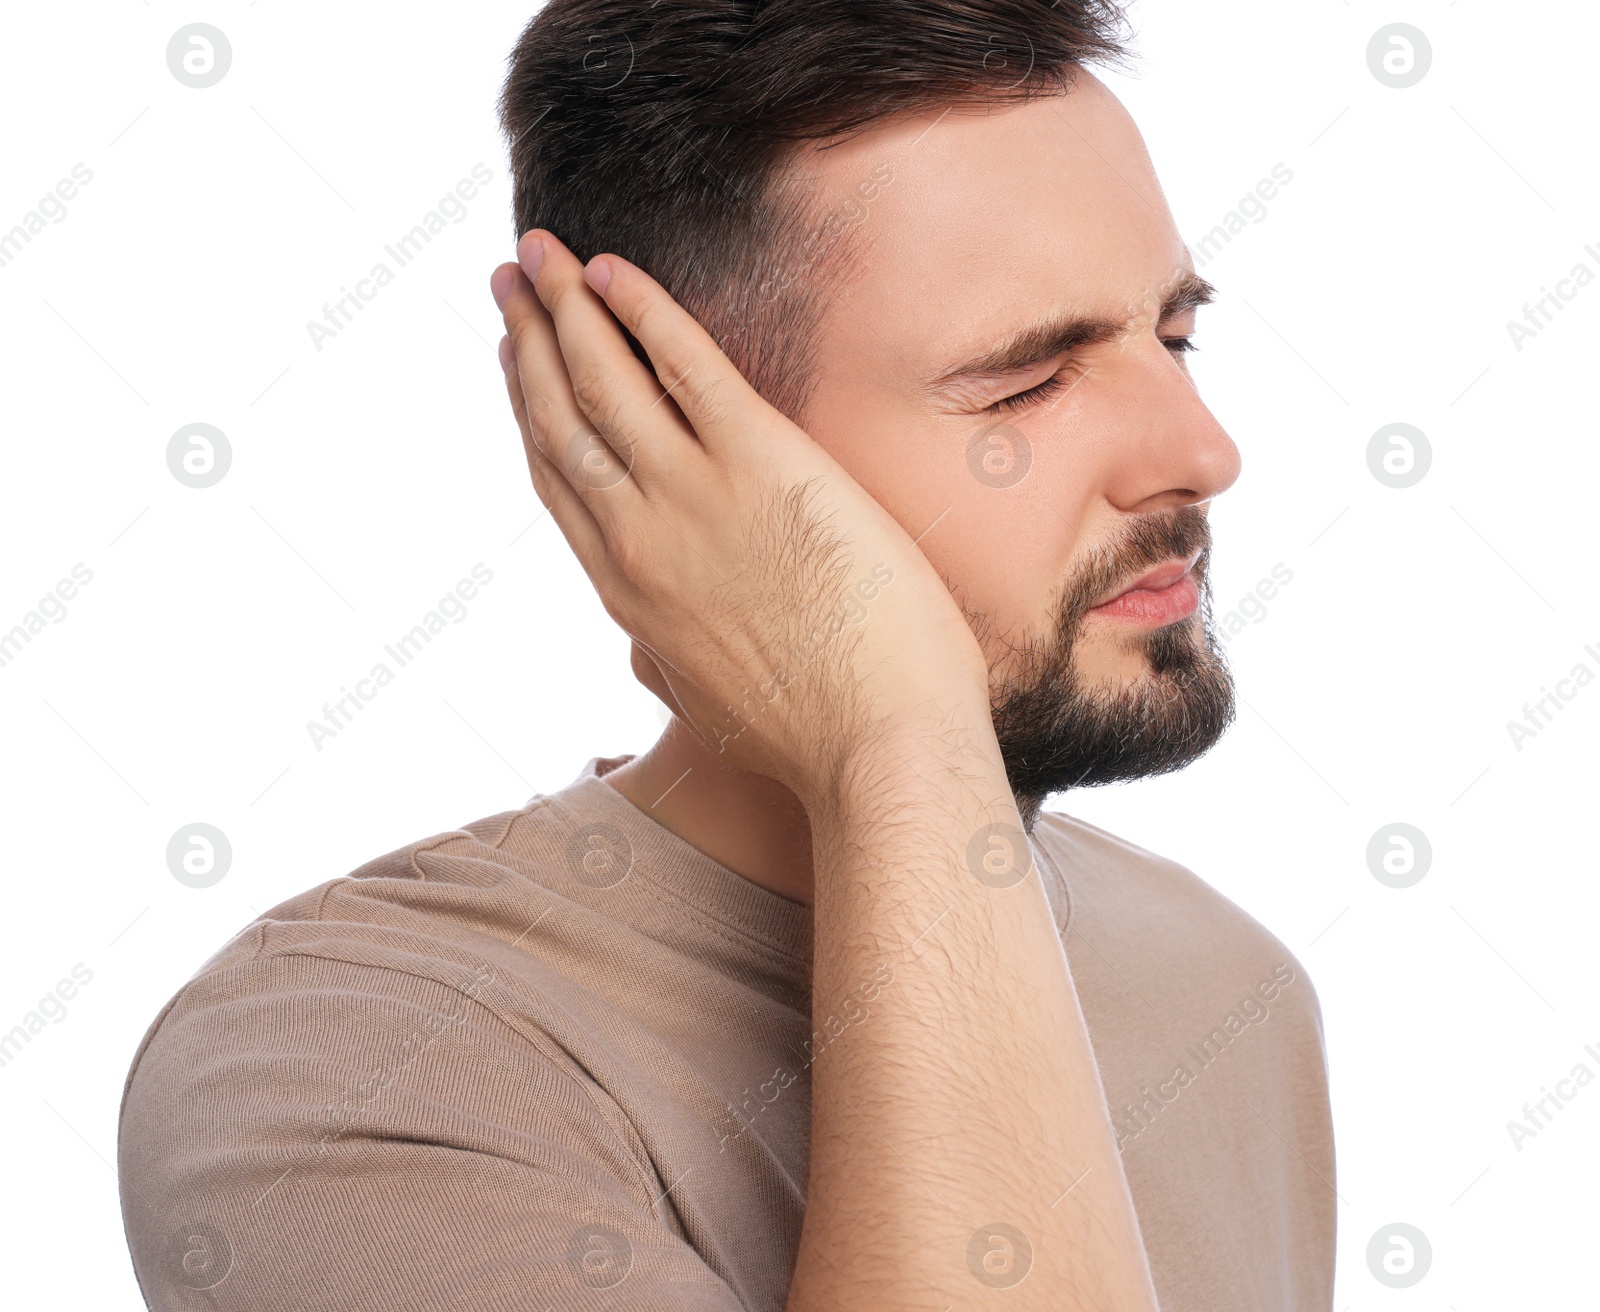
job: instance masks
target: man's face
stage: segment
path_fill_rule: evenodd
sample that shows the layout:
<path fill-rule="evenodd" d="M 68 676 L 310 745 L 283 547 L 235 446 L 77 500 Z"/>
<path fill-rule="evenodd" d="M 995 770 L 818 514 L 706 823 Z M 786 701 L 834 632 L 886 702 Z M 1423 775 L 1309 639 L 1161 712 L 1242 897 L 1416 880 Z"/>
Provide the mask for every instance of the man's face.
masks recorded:
<path fill-rule="evenodd" d="M 937 112 L 902 118 L 805 157 L 802 165 L 825 207 L 853 219 L 859 270 L 828 300 L 816 346 L 817 387 L 800 422 L 913 536 L 966 611 L 990 661 L 996 728 L 1026 818 L 1050 791 L 1175 769 L 1209 748 L 1232 717 L 1231 682 L 1207 626 L 1207 504 L 1238 477 L 1239 452 L 1196 394 L 1181 348 L 1208 289 L 1194 274 L 1137 131 L 1122 106 L 1097 79 L 1082 73 L 1073 92 L 1006 108 Z"/>

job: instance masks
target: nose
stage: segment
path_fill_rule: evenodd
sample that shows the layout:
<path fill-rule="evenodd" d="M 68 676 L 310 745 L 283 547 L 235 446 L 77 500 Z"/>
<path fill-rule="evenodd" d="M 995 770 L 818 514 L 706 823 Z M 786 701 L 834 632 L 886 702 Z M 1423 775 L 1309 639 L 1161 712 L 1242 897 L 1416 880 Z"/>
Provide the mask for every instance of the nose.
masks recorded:
<path fill-rule="evenodd" d="M 1113 366 L 1115 377 L 1099 390 L 1112 408 L 1105 417 L 1107 445 L 1106 494 L 1114 506 L 1129 513 L 1147 513 L 1210 501 L 1235 483 L 1242 465 L 1238 448 L 1200 397 L 1186 369 L 1152 332 L 1129 341 Z"/>

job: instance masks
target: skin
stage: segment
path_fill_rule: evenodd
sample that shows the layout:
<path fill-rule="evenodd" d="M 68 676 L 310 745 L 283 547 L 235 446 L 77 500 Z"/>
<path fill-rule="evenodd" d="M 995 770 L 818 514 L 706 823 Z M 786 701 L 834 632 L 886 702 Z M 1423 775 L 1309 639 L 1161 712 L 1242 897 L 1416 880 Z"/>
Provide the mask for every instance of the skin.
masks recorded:
<path fill-rule="evenodd" d="M 807 156 L 802 165 L 824 206 L 847 204 L 880 162 L 889 161 L 893 178 L 868 205 L 860 272 L 833 300 L 819 330 L 817 364 L 824 381 L 801 417 L 803 427 L 916 539 L 963 608 L 989 621 L 985 655 L 997 676 L 1006 666 L 1005 642 L 1048 633 L 1059 587 L 1076 561 L 1113 536 L 1125 516 L 1209 502 L 1238 478 L 1239 452 L 1197 394 L 1185 360 L 1162 343 L 1194 332 L 1195 311 L 1156 321 L 1150 311 L 1177 272 L 1193 269 L 1136 127 L 1109 89 L 1085 72 L 1073 93 L 996 112 L 915 115 Z M 668 828 L 742 875 L 795 900 L 811 902 L 810 831 L 803 808 L 765 777 L 742 777 L 679 723 L 650 751 L 606 778 Z M 931 393 L 924 383 L 1038 318 L 1059 311 L 1125 320 L 1132 306 L 1143 316 L 1120 341 L 1090 346 L 1017 375 L 970 381 L 955 392 Z M 999 418 L 1019 429 L 1031 443 L 1031 468 L 1018 486 L 1000 491 L 977 482 L 965 459 L 973 431 Z M 1097 687 L 1126 687 L 1147 675 L 1147 664 L 1114 620 L 1092 620 L 1075 648 L 1079 667 Z M 987 413 L 986 405 L 1051 377 L 1063 364 L 1088 371 L 1066 394 L 1011 414 Z M 659 694 L 661 681 L 638 651 L 633 668 Z"/>
<path fill-rule="evenodd" d="M 833 301 L 819 345 L 822 385 L 797 426 L 765 404 L 651 278 L 613 255 L 581 265 L 552 234 L 530 232 L 491 282 L 509 329 L 501 356 L 536 487 L 617 622 L 636 639 L 634 669 L 677 716 L 657 747 L 607 778 L 669 829 L 745 876 L 814 907 L 813 1001 L 821 1017 L 885 967 L 895 984 L 815 1071 L 808 1201 L 789 1309 L 959 1307 L 1155 1309 L 1154 1291 L 1071 974 L 1009 788 L 989 712 L 990 680 L 1006 668 L 1005 641 L 1048 633 L 1063 580 L 1130 516 L 1204 505 L 1237 477 L 1238 453 L 1198 399 L 1182 361 L 1162 342 L 1192 329 L 1192 312 L 1160 321 L 1149 311 L 1188 262 L 1134 127 L 1110 93 L 1086 75 L 1072 94 L 1001 110 L 910 116 L 802 160 L 820 197 L 846 196 L 877 160 L 892 160 L 894 181 L 872 202 L 860 275 Z M 924 384 L 1039 316 L 1063 310 L 1125 325 L 1117 336 L 1014 374 L 935 395 Z M 1078 381 L 1054 399 L 1008 417 L 1032 444 L 1033 464 L 1020 484 L 1000 492 L 971 476 L 965 450 L 989 403 L 1064 369 Z M 1091 616 L 1078 646 L 1081 669 L 1107 690 L 1152 678 L 1125 619 Z M 1009 1290 L 984 1285 L 968 1261 L 973 1234 L 1002 1219 L 1031 1243 L 1029 1277 Z M 889 572 L 864 622 L 799 666 L 789 654 L 873 571 Z M 783 690 L 742 721 L 724 710 L 782 669 Z M 615 319 L 646 347 L 655 377 L 629 355 Z"/>

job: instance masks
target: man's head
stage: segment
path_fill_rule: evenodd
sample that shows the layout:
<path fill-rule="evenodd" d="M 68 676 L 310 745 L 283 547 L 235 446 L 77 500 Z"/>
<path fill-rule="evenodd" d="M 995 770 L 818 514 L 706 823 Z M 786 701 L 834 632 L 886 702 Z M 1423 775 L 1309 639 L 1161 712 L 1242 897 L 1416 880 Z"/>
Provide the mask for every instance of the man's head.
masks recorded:
<path fill-rule="evenodd" d="M 1196 395 L 1182 355 L 1208 288 L 1193 272 L 1138 133 L 1120 104 L 1082 65 L 1119 54 L 1117 14 L 1110 4 L 1006 0 L 785 0 L 764 4 L 719 0 L 552 0 L 521 38 L 501 104 L 515 175 L 516 229 L 550 228 L 582 258 L 610 250 L 643 266 L 704 323 L 762 395 L 806 429 L 912 534 L 966 611 L 990 658 L 996 729 L 1025 818 L 1049 792 L 1177 768 L 1211 746 L 1232 715 L 1231 685 L 1206 617 L 1207 503 L 1238 476 L 1238 452 Z M 1153 569 L 1140 591 L 1111 600 Z"/>

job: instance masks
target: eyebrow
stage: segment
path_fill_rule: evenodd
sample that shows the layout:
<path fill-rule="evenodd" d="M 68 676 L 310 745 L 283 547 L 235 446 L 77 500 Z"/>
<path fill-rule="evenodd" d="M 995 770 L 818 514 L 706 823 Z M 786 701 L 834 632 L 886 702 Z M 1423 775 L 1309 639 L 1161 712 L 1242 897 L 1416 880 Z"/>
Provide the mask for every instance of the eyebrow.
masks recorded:
<path fill-rule="evenodd" d="M 1087 345 L 1111 341 L 1124 333 L 1137 316 L 1136 310 L 1125 320 L 1101 316 L 1049 316 L 1020 330 L 995 347 L 928 380 L 928 390 L 941 390 L 964 380 L 993 378 L 1023 372 L 1070 350 Z M 1184 270 L 1166 285 L 1157 322 L 1213 302 L 1217 294 L 1213 285 L 1191 270 Z"/>

